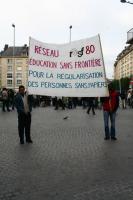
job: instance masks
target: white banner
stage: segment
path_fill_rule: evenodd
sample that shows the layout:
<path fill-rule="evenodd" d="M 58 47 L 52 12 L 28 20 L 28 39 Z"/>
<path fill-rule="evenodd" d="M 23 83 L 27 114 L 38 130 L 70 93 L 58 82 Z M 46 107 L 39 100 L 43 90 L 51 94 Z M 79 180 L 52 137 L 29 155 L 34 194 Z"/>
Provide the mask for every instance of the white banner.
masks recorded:
<path fill-rule="evenodd" d="M 30 38 L 29 55 L 28 85 L 28 90 L 30 94 L 42 95 L 55 96 L 80 97 L 97 97 L 108 96 L 108 91 L 105 73 L 105 71 L 99 34 L 97 36 L 90 38 L 72 42 L 67 44 L 59 45 L 43 43 L 32 38 Z"/>

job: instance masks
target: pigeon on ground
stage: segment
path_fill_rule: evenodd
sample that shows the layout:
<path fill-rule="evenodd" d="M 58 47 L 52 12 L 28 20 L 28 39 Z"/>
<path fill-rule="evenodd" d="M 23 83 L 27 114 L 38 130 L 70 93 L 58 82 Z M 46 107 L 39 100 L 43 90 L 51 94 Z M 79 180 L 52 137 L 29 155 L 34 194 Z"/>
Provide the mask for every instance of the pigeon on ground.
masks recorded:
<path fill-rule="evenodd" d="M 68 116 L 65 116 L 63 119 L 66 120 L 64 119 L 68 119 Z"/>

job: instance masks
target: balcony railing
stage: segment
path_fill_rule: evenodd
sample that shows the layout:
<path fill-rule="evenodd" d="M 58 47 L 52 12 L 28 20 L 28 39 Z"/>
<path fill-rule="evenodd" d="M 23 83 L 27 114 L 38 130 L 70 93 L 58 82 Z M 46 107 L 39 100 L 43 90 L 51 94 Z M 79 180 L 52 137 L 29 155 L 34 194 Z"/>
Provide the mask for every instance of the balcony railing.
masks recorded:
<path fill-rule="evenodd" d="M 133 44 L 133 28 L 131 29 L 127 32 L 127 44 Z"/>

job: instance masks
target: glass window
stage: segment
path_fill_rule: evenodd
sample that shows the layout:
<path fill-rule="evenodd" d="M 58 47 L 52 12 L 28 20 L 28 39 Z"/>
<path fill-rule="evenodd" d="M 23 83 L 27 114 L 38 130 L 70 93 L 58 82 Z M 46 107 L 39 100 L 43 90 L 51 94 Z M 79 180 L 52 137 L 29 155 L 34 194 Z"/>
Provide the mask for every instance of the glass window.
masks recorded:
<path fill-rule="evenodd" d="M 17 73 L 16 76 L 16 78 L 22 78 L 22 73 Z"/>
<path fill-rule="evenodd" d="M 8 81 L 7 79 L 7 84 L 8 86 L 12 86 L 12 80 L 10 78 Z"/>
<path fill-rule="evenodd" d="M 22 67 L 18 66 L 17 69 L 19 71 L 23 70 L 22 69 Z"/>
<path fill-rule="evenodd" d="M 22 60 L 23 59 L 18 59 L 20 58 L 16 59 L 16 62 L 21 62 Z"/>
<path fill-rule="evenodd" d="M 13 78 L 13 74 L 11 73 L 7 73 L 7 78 Z"/>
<path fill-rule="evenodd" d="M 12 66 L 8 66 L 7 69 L 7 71 L 12 71 Z"/>
<path fill-rule="evenodd" d="M 20 65 L 24 62 L 23 61 L 22 59 L 16 59 L 16 64 Z"/>
<path fill-rule="evenodd" d="M 22 80 L 17 80 L 17 85 L 21 85 L 22 84 Z"/>
<path fill-rule="evenodd" d="M 7 63 L 10 64 L 12 63 L 12 59 L 7 59 Z"/>

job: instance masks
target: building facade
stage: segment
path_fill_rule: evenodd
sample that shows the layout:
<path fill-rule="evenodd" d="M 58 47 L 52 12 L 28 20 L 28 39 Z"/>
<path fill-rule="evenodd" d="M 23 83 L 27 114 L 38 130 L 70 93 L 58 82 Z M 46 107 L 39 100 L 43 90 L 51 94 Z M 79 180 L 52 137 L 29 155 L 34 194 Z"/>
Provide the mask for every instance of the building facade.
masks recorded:
<path fill-rule="evenodd" d="M 0 86 L 1 88 L 5 87 L 9 89 L 13 89 L 17 90 L 19 86 L 19 85 L 23 85 L 26 87 L 27 87 L 28 69 L 28 49 L 27 45 L 25 45 L 21 47 L 8 47 L 8 45 L 5 45 L 4 50 L 0 52 Z"/>
<path fill-rule="evenodd" d="M 132 77 L 133 75 L 133 28 L 131 29 L 127 32 L 127 42 L 125 43 L 129 44 L 129 45 L 125 47 L 125 48 L 117 57 L 116 61 L 114 65 L 114 78 L 118 80 L 120 80 L 122 78 L 128 77 Z"/>
<path fill-rule="evenodd" d="M 127 77 L 131 77 L 133 74 L 133 44 L 128 45 L 130 46 L 125 47 L 125 48 L 117 57 L 116 61 L 114 65 L 114 78 L 118 80 L 119 79 Z"/>

